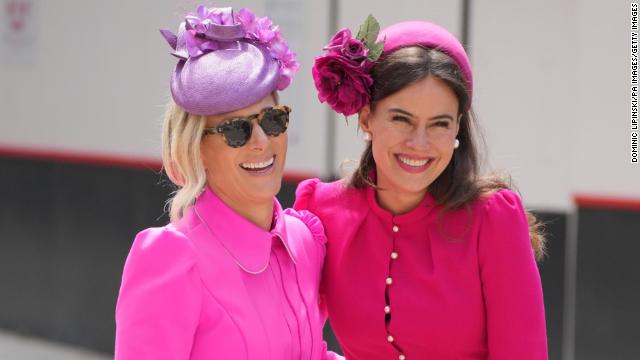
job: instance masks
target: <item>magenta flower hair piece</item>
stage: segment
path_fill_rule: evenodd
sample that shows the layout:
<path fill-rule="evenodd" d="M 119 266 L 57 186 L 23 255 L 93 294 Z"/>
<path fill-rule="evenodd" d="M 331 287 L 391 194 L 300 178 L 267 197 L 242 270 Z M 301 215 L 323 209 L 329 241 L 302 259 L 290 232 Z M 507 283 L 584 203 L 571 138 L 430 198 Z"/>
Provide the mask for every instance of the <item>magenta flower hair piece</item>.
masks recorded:
<path fill-rule="evenodd" d="M 264 45 L 272 57 L 279 62 L 280 75 L 277 90 L 283 90 L 290 85 L 293 76 L 301 65 L 296 59 L 296 54 L 291 51 L 286 41 L 281 35 L 279 28 L 273 25 L 272 21 L 267 17 L 257 17 L 248 9 L 244 8 L 235 13 L 229 8 L 208 8 L 204 5 L 199 5 L 194 13 L 188 14 L 185 19 L 185 45 L 188 58 L 196 58 L 210 52 L 215 51 L 223 47 L 223 42 L 245 40 Z M 185 55 L 177 52 L 173 54 L 180 57 Z"/>
<path fill-rule="evenodd" d="M 369 15 L 365 22 L 360 28 L 357 36 L 353 38 L 350 30 L 346 28 L 340 30 L 333 36 L 328 45 L 322 49 L 329 53 L 316 58 L 312 69 L 312 73 L 320 102 L 326 102 L 336 112 L 348 116 L 358 113 L 364 106 L 370 102 L 370 89 L 373 84 L 373 80 L 370 73 L 374 63 L 381 55 L 384 47 L 384 41 L 376 42 L 381 27 L 373 16 Z"/>

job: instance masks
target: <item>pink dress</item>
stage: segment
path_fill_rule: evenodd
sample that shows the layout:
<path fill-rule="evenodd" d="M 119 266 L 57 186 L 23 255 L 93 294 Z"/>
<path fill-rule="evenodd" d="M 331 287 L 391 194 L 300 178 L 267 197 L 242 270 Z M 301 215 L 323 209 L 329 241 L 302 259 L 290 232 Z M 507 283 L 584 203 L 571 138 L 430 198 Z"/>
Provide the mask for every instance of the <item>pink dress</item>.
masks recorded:
<path fill-rule="evenodd" d="M 546 332 L 541 284 L 528 233 L 527 220 L 520 200 L 514 192 L 503 190 L 472 204 L 469 210 L 459 210 L 440 217 L 440 208 L 429 194 L 417 208 L 408 213 L 395 216 L 379 206 L 372 188 L 361 190 L 345 187 L 341 182 L 323 183 L 315 179 L 302 182 L 297 191 L 296 209 L 309 209 L 322 220 L 327 236 L 327 253 L 322 285 L 331 324 L 348 360 L 407 359 L 547 360 Z"/>
<path fill-rule="evenodd" d="M 116 310 L 116 335 L 115 358 L 119 360 L 244 359 L 340 359 L 336 354 L 328 353 L 321 337 L 325 318 L 319 311 L 318 290 L 325 251 L 325 238 L 322 225 L 316 217 L 307 212 L 284 211 L 274 198 L 274 227 L 270 232 L 264 231 L 236 213 L 207 188 L 179 222 L 160 228 L 147 229 L 138 234 L 127 258 Z"/>

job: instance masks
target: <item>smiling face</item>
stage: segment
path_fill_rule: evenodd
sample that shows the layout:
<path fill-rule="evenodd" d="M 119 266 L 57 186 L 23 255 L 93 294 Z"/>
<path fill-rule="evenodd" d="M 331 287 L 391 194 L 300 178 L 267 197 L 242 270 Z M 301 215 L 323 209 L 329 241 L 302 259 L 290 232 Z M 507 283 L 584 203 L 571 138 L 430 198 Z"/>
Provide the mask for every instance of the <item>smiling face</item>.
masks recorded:
<path fill-rule="evenodd" d="M 417 204 L 426 192 L 429 185 L 442 173 L 449 163 L 453 155 L 455 139 L 459 128 L 458 99 L 445 82 L 433 76 L 428 76 L 409 85 L 397 92 L 378 101 L 373 112 L 368 105 L 360 112 L 360 125 L 363 131 L 369 132 L 371 136 L 373 157 L 376 164 L 378 192 L 379 199 L 385 196 L 385 202 L 403 201 Z M 403 207 L 389 203 L 387 207 L 394 208 Z"/>
<path fill-rule="evenodd" d="M 224 138 L 221 134 L 215 134 L 204 136 L 201 143 L 201 154 L 206 172 L 208 186 L 228 204 L 235 208 L 239 206 L 245 207 L 254 204 L 271 203 L 274 196 L 280 191 L 285 162 L 288 137 L 286 132 L 276 136 L 267 136 L 254 118 L 251 137 L 244 146 L 235 148 L 227 145 Z M 243 109 L 224 114 L 207 117 L 206 127 L 214 127 L 228 120 L 235 118 L 244 118 L 258 113 L 263 109 L 276 105 L 273 95 L 268 95 L 260 101 Z"/>

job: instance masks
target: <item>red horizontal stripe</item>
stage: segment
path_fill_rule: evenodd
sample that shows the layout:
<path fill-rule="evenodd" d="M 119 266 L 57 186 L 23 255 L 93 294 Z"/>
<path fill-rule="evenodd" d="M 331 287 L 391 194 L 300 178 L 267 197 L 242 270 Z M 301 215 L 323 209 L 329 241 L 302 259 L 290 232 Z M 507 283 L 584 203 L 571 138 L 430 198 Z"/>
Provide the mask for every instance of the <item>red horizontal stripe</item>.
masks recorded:
<path fill-rule="evenodd" d="M 6 146 L 0 145 L 0 156 L 36 160 L 101 166 L 117 167 L 139 169 L 150 169 L 158 171 L 162 168 L 162 161 L 156 158 L 150 158 L 127 156 L 118 156 L 101 153 L 91 152 L 80 152 L 41 148 Z"/>
<path fill-rule="evenodd" d="M 76 164 L 134 169 L 160 171 L 162 168 L 162 163 L 160 159 L 143 157 L 127 156 L 118 156 L 101 153 L 81 152 L 59 150 L 27 147 L 0 145 L 0 157 L 5 157 Z M 296 183 L 308 178 L 317 177 L 317 175 L 301 172 L 286 172 L 283 176 L 283 181 L 287 182 Z"/>
<path fill-rule="evenodd" d="M 578 194 L 574 196 L 574 203 L 579 207 L 621 210 L 640 211 L 640 198 L 615 197 L 611 196 L 602 196 L 594 195 Z"/>

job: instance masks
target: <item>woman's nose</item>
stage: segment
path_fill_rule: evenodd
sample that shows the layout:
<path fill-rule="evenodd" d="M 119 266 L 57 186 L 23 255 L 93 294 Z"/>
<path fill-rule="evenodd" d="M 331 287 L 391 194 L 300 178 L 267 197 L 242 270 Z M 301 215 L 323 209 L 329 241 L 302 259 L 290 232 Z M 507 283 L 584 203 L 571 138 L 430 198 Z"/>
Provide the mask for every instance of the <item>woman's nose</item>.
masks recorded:
<path fill-rule="evenodd" d="M 417 150 L 425 150 L 430 146 L 430 142 L 429 135 L 426 129 L 416 129 L 410 133 L 407 142 L 407 146 Z"/>
<path fill-rule="evenodd" d="M 268 144 L 269 138 L 260 125 L 256 119 L 252 121 L 252 133 L 246 145 L 252 150 L 264 150 Z"/>

